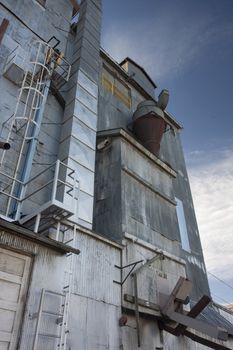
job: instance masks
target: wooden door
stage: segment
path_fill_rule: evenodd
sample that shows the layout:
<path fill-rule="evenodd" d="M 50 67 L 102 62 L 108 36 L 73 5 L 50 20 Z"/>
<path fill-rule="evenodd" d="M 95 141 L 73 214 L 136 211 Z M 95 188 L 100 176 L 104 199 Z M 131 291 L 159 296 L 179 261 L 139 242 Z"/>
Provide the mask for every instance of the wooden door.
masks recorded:
<path fill-rule="evenodd" d="M 22 321 L 22 316 L 24 308 L 28 284 L 29 275 L 31 259 L 29 256 L 23 255 L 10 250 L 0 248 L 0 350 L 15 350 L 16 348 L 20 329 Z"/>

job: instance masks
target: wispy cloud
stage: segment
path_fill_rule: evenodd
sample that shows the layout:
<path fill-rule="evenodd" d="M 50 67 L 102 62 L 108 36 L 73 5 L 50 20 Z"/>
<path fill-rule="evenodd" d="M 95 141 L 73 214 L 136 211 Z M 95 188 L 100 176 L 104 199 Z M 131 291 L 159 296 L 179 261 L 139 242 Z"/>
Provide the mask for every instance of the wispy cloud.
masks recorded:
<path fill-rule="evenodd" d="M 197 64 L 207 45 L 222 38 L 226 41 L 233 33 L 233 24 L 218 22 L 217 18 L 213 18 L 207 14 L 200 17 L 193 16 L 181 18 L 180 14 L 168 11 L 154 16 L 154 19 L 145 19 L 126 21 L 113 22 L 108 30 L 103 33 L 103 46 L 115 59 L 119 61 L 128 56 L 134 59 L 146 69 L 153 76 L 158 79 L 177 74 L 188 65 L 193 64 Z"/>
<path fill-rule="evenodd" d="M 196 212 L 207 269 L 226 281 L 232 281 L 233 253 L 233 149 L 213 152 L 212 156 L 203 152 L 202 157 L 207 160 L 198 166 L 197 164 L 190 169 L 190 179 Z"/>

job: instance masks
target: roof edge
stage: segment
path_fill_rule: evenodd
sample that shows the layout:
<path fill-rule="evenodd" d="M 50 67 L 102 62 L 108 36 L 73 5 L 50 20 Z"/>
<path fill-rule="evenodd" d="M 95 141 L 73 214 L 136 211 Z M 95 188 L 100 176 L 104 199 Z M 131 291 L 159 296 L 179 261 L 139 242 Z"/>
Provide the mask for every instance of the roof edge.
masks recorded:
<path fill-rule="evenodd" d="M 121 66 L 128 61 L 135 65 L 136 67 L 140 69 L 150 82 L 153 86 L 155 88 L 157 88 L 157 86 L 150 76 L 149 75 L 144 68 L 134 61 L 134 60 L 127 56 L 124 60 L 119 63 L 120 67 Z"/>

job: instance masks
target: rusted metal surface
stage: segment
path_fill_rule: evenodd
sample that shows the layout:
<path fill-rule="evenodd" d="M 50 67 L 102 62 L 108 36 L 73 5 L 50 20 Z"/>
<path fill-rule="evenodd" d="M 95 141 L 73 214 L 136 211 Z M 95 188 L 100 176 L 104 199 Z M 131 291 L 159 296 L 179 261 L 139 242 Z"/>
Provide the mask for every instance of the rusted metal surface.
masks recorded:
<path fill-rule="evenodd" d="M 160 144 L 162 139 L 163 134 L 166 128 L 166 124 L 163 111 L 158 107 L 154 101 L 144 101 L 139 103 L 136 111 L 133 116 L 133 131 L 135 135 L 149 151 L 157 156 L 160 148 Z"/>
<path fill-rule="evenodd" d="M 159 152 L 161 140 L 166 127 L 166 124 L 164 120 L 160 117 L 159 117 L 152 113 L 150 113 L 136 120 L 133 125 L 133 130 L 136 136 L 148 150 L 152 153 L 157 156 Z"/>
<path fill-rule="evenodd" d="M 9 24 L 9 20 L 8 20 L 5 18 L 4 18 L 0 26 L 0 44 L 2 40 Z"/>

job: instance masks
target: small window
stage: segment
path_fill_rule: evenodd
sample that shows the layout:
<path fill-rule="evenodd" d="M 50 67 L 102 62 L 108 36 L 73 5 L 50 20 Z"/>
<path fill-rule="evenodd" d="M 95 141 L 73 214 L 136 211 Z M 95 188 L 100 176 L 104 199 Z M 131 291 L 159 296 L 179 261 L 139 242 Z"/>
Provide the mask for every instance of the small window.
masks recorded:
<path fill-rule="evenodd" d="M 79 12 L 80 8 L 77 2 L 76 1 L 76 6 L 73 7 L 73 11 L 71 20 L 71 24 L 74 28 L 75 25 L 76 27 L 79 20 Z"/>
<path fill-rule="evenodd" d="M 177 203 L 176 210 L 178 220 L 180 235 L 182 248 L 187 251 L 190 252 L 190 246 L 189 241 L 187 228 L 186 223 L 184 210 L 182 201 L 180 199 L 176 198 L 175 198 Z"/>
<path fill-rule="evenodd" d="M 104 65 L 102 73 L 102 86 L 120 100 L 129 108 L 131 108 L 131 91 L 129 87 L 124 82 L 124 81 L 119 78 L 116 73 L 112 72 L 109 68 Z"/>

